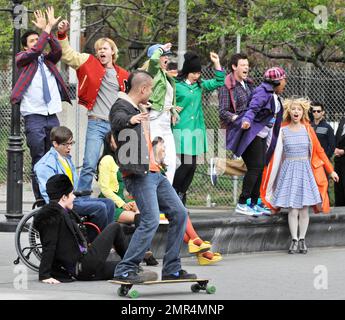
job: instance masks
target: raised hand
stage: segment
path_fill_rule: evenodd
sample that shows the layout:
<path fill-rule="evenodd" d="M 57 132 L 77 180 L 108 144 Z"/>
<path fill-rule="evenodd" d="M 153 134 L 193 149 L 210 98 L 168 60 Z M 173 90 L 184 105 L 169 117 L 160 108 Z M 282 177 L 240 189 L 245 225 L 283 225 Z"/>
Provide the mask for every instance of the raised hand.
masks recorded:
<path fill-rule="evenodd" d="M 37 10 L 33 12 L 35 13 L 34 14 L 35 20 L 32 21 L 32 22 L 35 26 L 43 31 L 44 30 L 45 30 L 47 24 L 45 15 L 44 14 L 41 10 Z"/>
<path fill-rule="evenodd" d="M 170 50 L 172 46 L 172 44 L 171 43 L 167 43 L 165 44 L 161 47 L 165 52 L 170 51 Z"/>
<path fill-rule="evenodd" d="M 57 18 L 55 18 L 54 13 L 54 6 L 53 8 L 52 6 L 47 8 L 46 12 L 48 19 L 48 23 L 52 29 L 55 26 L 61 18 L 60 16 Z"/>
<path fill-rule="evenodd" d="M 215 52 L 210 52 L 210 58 L 213 63 L 216 70 L 221 70 L 221 67 L 219 58 L 218 54 L 214 53 Z"/>
<path fill-rule="evenodd" d="M 62 33 L 66 33 L 69 29 L 69 22 L 66 20 L 62 20 L 58 25 L 58 29 L 59 33 L 64 34 Z"/>

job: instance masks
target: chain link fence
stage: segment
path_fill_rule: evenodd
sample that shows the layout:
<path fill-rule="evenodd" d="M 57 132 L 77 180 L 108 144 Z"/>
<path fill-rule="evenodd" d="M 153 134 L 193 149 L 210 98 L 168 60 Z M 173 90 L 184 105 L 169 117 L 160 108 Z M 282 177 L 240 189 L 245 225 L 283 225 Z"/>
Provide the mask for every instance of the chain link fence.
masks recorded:
<path fill-rule="evenodd" d="M 288 80 L 285 92 L 284 91 L 283 98 L 294 97 L 304 97 L 324 103 L 326 111 L 327 120 L 332 126 L 336 130 L 339 121 L 344 115 L 345 89 L 344 91 L 345 70 L 325 68 L 323 69 L 300 67 L 286 69 Z M 209 160 L 212 155 L 210 154 L 200 161 L 204 163 L 198 165 L 196 171 L 193 181 L 188 193 L 187 202 L 190 205 L 198 205 L 205 206 L 207 203 L 207 196 L 210 195 L 212 206 L 233 206 L 237 201 L 242 185 L 242 177 L 237 178 L 232 176 L 222 175 L 218 177 L 218 181 L 216 187 L 212 186 L 209 173 Z M 217 130 L 220 126 L 218 114 L 218 93 L 217 90 L 213 92 L 205 92 L 203 98 L 204 115 L 207 128 L 211 128 Z M 214 137 L 210 144 L 214 141 L 213 151 L 215 156 L 224 157 L 219 149 L 225 146 L 224 135 L 220 134 Z M 254 69 L 250 71 L 250 75 L 256 85 L 261 83 L 263 76 L 264 70 Z M 203 70 L 203 78 L 208 79 L 213 77 L 213 72 L 210 68 Z M 231 152 L 226 152 L 227 157 L 232 157 Z"/>
<path fill-rule="evenodd" d="M 218 206 L 233 206 L 236 202 L 241 188 L 242 178 L 235 179 L 234 177 L 223 175 L 219 177 L 217 185 L 213 187 L 210 180 L 208 164 L 211 157 L 219 155 L 221 157 L 225 156 L 224 150 L 225 140 L 224 133 L 217 131 L 220 127 L 218 113 L 218 90 L 204 93 L 203 102 L 206 127 L 214 130 L 214 134 L 210 135 L 209 143 L 211 152 L 201 159 L 196 171 L 193 182 L 188 193 L 188 205 L 194 205 L 205 206 L 207 195 L 210 195 L 212 204 Z M 344 111 L 343 103 L 345 100 L 345 92 L 344 88 L 345 78 L 345 70 L 328 68 L 320 69 L 303 67 L 299 68 L 294 67 L 287 69 L 288 83 L 283 97 L 299 96 L 323 102 L 326 108 L 327 118 L 335 130 L 339 121 L 344 115 Z M 0 71 L 0 179 L 0 183 L 6 183 L 7 173 L 7 156 L 8 138 L 10 133 L 11 117 L 11 106 L 9 100 L 11 89 L 11 71 Z M 24 162 L 23 175 L 25 183 L 30 181 L 31 161 L 30 154 L 25 139 L 23 121 L 22 122 L 22 131 L 24 155 Z M 264 70 L 254 69 L 251 72 L 251 77 L 257 86 L 262 81 L 262 77 Z M 212 69 L 203 69 L 203 78 L 208 79 L 213 77 L 213 73 Z M 64 79 L 68 79 L 68 71 L 62 73 Z M 226 157 L 231 157 L 230 152 L 226 152 Z M 80 132 L 82 136 L 86 132 Z M 75 139 L 81 139 L 77 135 Z M 74 127 L 70 129 L 76 131 Z"/>

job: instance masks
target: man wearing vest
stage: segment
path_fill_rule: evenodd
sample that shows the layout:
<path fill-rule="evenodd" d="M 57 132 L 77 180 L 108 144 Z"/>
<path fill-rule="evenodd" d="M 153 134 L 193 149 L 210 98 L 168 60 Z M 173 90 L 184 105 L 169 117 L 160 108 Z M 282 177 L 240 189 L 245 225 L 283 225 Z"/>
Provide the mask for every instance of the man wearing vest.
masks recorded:
<path fill-rule="evenodd" d="M 225 79 L 225 85 L 219 89 L 219 113 L 221 128 L 224 129 L 229 130 L 239 114 L 243 112 L 246 109 L 254 89 L 253 81 L 248 78 L 249 68 L 249 64 L 247 56 L 244 54 L 239 53 L 233 55 L 230 60 L 232 71 Z M 236 166 L 236 162 L 231 162 L 231 159 L 226 159 L 226 164 L 223 159 L 217 158 L 211 158 L 210 165 L 211 181 L 213 185 L 216 185 L 217 179 L 217 175 L 221 172 L 233 175 L 242 175 L 242 166 Z"/>
<path fill-rule="evenodd" d="M 54 17 L 54 9 L 51 7 L 46 10 L 48 24 L 44 13 L 39 10 L 34 12 L 35 19 L 33 22 L 37 28 L 43 30 L 40 36 L 36 31 L 30 30 L 26 31 L 21 38 L 24 51 L 19 52 L 16 57 L 16 64 L 19 73 L 19 77 L 12 91 L 11 98 L 11 104 L 20 104 L 20 111 L 24 119 L 26 141 L 29 148 L 32 161 L 32 187 L 36 200 L 41 197 L 36 179 L 33 173 L 34 166 L 44 155 L 51 148 L 50 133 L 51 129 L 55 126 L 59 126 L 59 121 L 56 114 L 62 111 L 62 100 L 71 103 L 68 94 L 65 84 L 56 66 L 61 57 L 61 46 L 51 32 L 52 29 L 59 19 Z M 43 51 L 48 43 L 51 49 L 49 53 Z"/>
<path fill-rule="evenodd" d="M 74 143 L 71 130 L 63 126 L 52 128 L 50 138 L 52 142 L 53 146 L 36 164 L 34 168 L 41 194 L 47 204 L 49 201 L 49 197 L 46 189 L 46 185 L 49 178 L 57 174 L 66 174 L 72 182 L 74 190 L 78 183 L 78 178 L 76 170 L 71 158 L 71 150 Z M 114 203 L 111 199 L 92 198 L 88 195 L 76 197 L 73 202 L 74 209 L 80 216 L 90 216 L 90 220 L 98 226 L 102 230 L 109 224 L 114 221 L 114 216 L 115 208 Z"/>
<path fill-rule="evenodd" d="M 108 38 L 100 38 L 95 43 L 95 47 L 96 57 L 86 53 L 79 53 L 73 50 L 69 44 L 68 39 L 66 34 L 69 28 L 69 24 L 67 20 L 62 20 L 58 26 L 58 39 L 62 48 L 62 61 L 76 70 L 78 79 L 78 103 L 88 109 L 88 124 L 86 136 L 86 141 L 83 164 L 77 188 L 77 194 L 90 194 L 92 191 L 92 183 L 101 150 L 106 133 L 110 131 L 110 125 L 108 119 L 111 107 L 117 100 L 119 91 L 125 92 L 128 72 L 115 64 L 118 56 L 118 50 L 114 42 Z"/>

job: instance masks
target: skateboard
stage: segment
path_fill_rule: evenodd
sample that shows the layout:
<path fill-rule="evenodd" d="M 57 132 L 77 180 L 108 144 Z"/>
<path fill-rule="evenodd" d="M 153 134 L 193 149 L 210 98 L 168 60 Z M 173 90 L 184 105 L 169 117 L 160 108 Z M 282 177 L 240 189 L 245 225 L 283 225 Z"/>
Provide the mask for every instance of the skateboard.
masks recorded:
<path fill-rule="evenodd" d="M 130 289 L 135 285 L 148 285 L 167 284 L 171 284 L 184 283 L 188 282 L 190 283 L 194 282 L 191 287 L 191 292 L 197 293 L 200 291 L 205 291 L 209 294 L 214 294 L 216 291 L 216 287 L 212 285 L 208 285 L 209 279 L 182 279 L 178 280 L 164 280 L 148 281 L 140 283 L 134 284 L 129 283 L 121 281 L 109 280 L 110 283 L 120 285 L 117 291 L 118 296 L 122 297 L 137 298 L 139 297 L 139 291 Z"/>

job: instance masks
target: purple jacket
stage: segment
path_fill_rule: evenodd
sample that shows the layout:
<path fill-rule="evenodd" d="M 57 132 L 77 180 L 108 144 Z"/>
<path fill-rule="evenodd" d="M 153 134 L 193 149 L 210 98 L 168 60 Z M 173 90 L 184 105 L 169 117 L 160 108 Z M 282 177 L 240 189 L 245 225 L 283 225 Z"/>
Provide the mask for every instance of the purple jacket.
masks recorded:
<path fill-rule="evenodd" d="M 233 151 L 236 156 L 241 156 L 246 149 L 256 136 L 270 121 L 274 115 L 275 111 L 275 104 L 273 96 L 273 86 L 267 83 L 262 83 L 254 90 L 252 98 L 249 104 L 248 109 L 241 113 L 235 121 L 233 126 L 227 130 L 226 139 L 226 145 L 227 149 Z M 281 123 L 282 122 L 283 108 L 281 108 L 277 116 L 273 131 L 271 142 L 266 155 L 266 162 L 268 163 L 275 147 Z M 251 124 L 250 128 L 246 130 L 241 129 L 242 124 L 245 120 Z"/>

